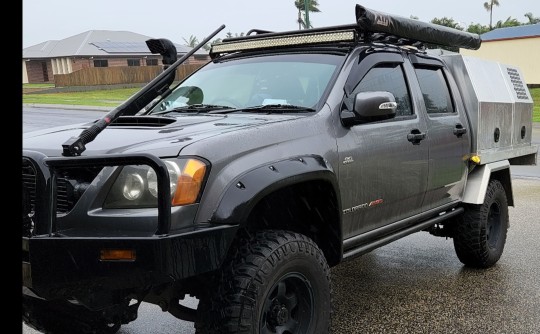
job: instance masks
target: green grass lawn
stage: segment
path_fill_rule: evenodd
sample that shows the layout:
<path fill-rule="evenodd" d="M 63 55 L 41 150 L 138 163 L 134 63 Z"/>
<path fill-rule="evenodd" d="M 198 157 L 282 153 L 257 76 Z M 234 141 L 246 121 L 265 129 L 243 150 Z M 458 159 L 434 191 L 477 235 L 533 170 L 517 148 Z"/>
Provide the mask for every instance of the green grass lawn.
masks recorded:
<path fill-rule="evenodd" d="M 67 92 L 36 94 L 23 94 L 23 104 L 51 104 L 74 105 L 99 106 L 108 107 L 115 107 L 119 105 L 138 91 L 141 88 L 125 88 L 121 89 L 116 89 L 96 90 L 81 92 Z"/>
<path fill-rule="evenodd" d="M 533 122 L 540 122 L 540 88 L 534 88 L 530 89 L 530 92 L 534 101 L 533 116 Z"/>

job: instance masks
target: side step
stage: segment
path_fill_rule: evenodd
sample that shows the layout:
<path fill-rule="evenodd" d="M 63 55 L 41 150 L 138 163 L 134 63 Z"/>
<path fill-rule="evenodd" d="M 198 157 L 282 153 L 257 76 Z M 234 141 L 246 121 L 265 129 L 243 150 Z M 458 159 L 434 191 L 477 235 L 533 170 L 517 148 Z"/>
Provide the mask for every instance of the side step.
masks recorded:
<path fill-rule="evenodd" d="M 464 208 L 458 207 L 451 211 L 436 217 L 430 219 L 419 224 L 415 225 L 385 236 L 379 239 L 374 240 L 361 245 L 361 246 L 354 248 L 344 252 L 343 257 L 344 260 L 349 260 L 358 256 L 369 252 L 375 249 L 413 233 L 421 231 L 431 226 L 439 223 L 450 218 L 458 215 L 464 213 Z"/>

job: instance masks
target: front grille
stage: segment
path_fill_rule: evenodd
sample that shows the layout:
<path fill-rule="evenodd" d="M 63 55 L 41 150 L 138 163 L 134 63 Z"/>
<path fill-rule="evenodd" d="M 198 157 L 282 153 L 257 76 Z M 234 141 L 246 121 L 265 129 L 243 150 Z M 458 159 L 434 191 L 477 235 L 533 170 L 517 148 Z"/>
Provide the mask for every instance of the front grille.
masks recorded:
<path fill-rule="evenodd" d="M 35 214 L 36 192 L 37 176 L 36 170 L 28 160 L 23 159 L 22 168 L 22 235 L 29 238 L 32 234 L 34 229 L 34 223 L 33 219 Z"/>
<path fill-rule="evenodd" d="M 73 208 L 90 183 L 100 171 L 101 167 L 89 168 L 73 168 L 61 170 L 57 172 L 56 185 L 56 216 L 68 214 Z M 39 171 L 37 166 L 33 160 L 29 158 L 23 158 L 22 171 L 23 207 L 23 220 L 32 220 L 36 213 L 36 201 L 39 201 L 42 196 L 46 196 L 45 189 L 38 189 L 44 181 L 39 182 Z M 37 210 L 42 210 L 41 207 Z"/>
<path fill-rule="evenodd" d="M 23 199 L 23 218 L 25 214 L 32 218 L 35 212 L 36 200 L 37 173 L 33 165 L 27 160 L 23 158 L 22 175 Z M 58 176 L 57 181 L 57 214 L 64 214 L 69 212 L 73 207 L 75 203 L 73 196 L 73 187 L 67 179 Z"/>
<path fill-rule="evenodd" d="M 73 187 L 67 179 L 63 178 L 57 178 L 57 214 L 64 214 L 69 212 L 73 207 L 75 203 L 73 193 Z"/>
<path fill-rule="evenodd" d="M 56 212 L 57 216 L 64 215 L 68 213 L 72 210 L 92 181 L 97 175 L 101 169 L 100 167 L 91 167 L 89 168 L 70 168 L 59 170 L 58 169 L 56 183 Z"/>
<path fill-rule="evenodd" d="M 22 184 L 24 193 L 28 196 L 27 200 L 29 201 L 30 205 L 30 211 L 33 213 L 35 209 L 36 187 L 36 179 L 37 175 L 36 171 L 32 165 L 27 161 L 23 159 L 22 174 Z"/>

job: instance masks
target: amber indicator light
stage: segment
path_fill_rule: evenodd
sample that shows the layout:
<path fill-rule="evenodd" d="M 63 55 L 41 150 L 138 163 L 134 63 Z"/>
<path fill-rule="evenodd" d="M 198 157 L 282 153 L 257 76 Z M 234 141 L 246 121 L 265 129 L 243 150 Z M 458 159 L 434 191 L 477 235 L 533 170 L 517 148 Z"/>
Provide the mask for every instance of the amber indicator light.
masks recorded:
<path fill-rule="evenodd" d="M 100 253 L 100 260 L 103 261 L 135 261 L 136 259 L 136 254 L 135 250 L 131 249 L 102 249 Z"/>

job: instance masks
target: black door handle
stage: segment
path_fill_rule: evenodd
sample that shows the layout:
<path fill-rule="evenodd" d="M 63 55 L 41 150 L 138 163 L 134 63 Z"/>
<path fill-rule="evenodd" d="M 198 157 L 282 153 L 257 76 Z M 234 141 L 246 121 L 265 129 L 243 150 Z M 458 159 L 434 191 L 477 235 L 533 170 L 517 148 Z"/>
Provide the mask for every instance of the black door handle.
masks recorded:
<path fill-rule="evenodd" d="M 468 131 L 466 130 L 468 129 L 464 128 L 461 124 L 456 124 L 456 125 L 453 131 L 454 135 L 455 135 L 459 138 Z"/>
<path fill-rule="evenodd" d="M 422 133 L 417 129 L 413 130 L 412 130 L 410 134 L 407 135 L 407 140 L 413 143 L 413 145 L 419 145 L 421 140 L 422 140 L 426 138 L 426 134 L 424 133 Z"/>

